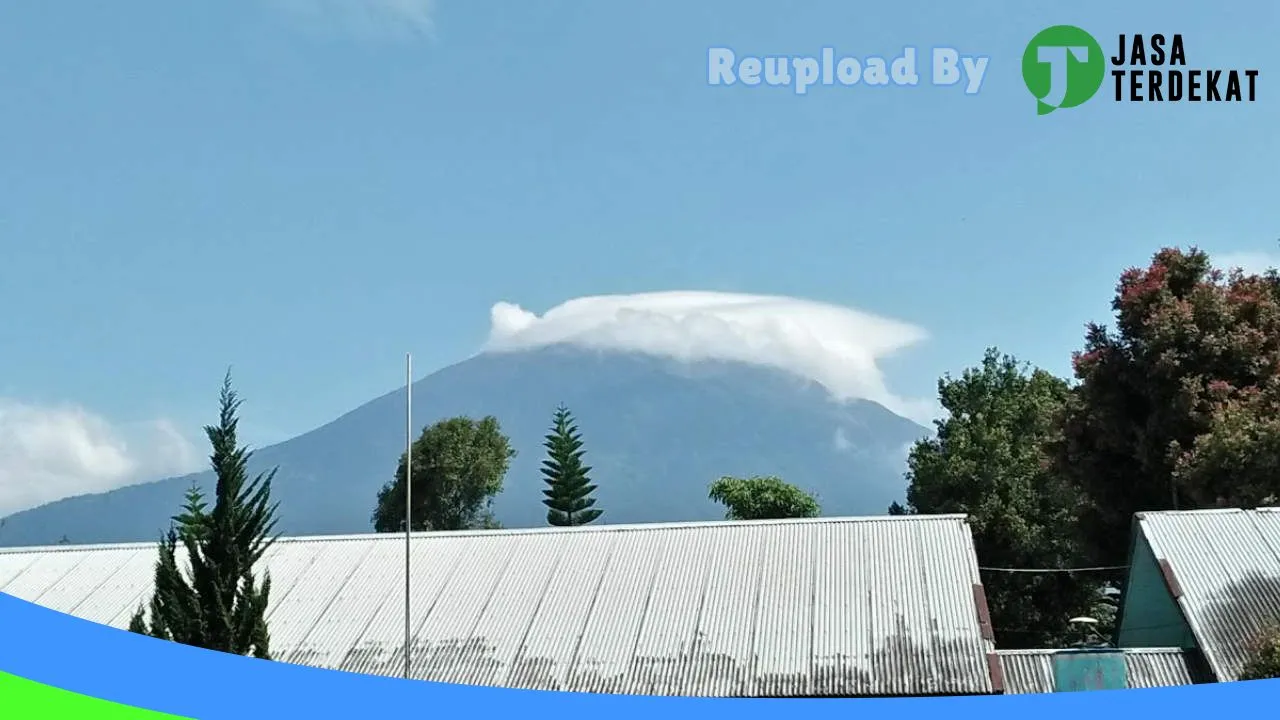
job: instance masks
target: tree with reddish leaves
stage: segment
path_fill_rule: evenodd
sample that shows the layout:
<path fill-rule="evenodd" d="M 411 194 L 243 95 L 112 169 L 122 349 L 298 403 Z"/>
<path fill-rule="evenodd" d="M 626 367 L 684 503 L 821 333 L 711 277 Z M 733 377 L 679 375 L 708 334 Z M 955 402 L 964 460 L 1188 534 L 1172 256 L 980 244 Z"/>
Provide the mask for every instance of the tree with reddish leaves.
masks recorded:
<path fill-rule="evenodd" d="M 1205 252 L 1165 249 L 1156 254 L 1148 267 L 1131 269 L 1122 274 L 1112 305 L 1116 328 L 1089 324 L 1084 349 L 1073 357 L 1077 383 L 1065 410 L 1063 438 L 1053 450 L 1057 470 L 1078 486 L 1087 498 L 1080 521 L 1094 561 L 1122 565 L 1127 555 L 1132 516 L 1137 511 L 1259 505 L 1280 492 L 1280 278 L 1274 269 L 1260 276 L 1214 269 Z"/>

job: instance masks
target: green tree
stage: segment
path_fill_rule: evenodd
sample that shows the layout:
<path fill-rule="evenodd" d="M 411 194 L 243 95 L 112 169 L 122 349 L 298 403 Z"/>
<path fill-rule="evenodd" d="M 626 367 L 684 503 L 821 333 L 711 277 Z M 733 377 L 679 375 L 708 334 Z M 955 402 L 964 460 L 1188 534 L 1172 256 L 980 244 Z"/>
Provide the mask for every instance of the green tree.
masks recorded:
<path fill-rule="evenodd" d="M 1280 381 L 1273 377 L 1261 388 L 1251 387 L 1237 391 L 1219 382 L 1210 386 L 1208 394 L 1211 407 L 1207 432 L 1194 440 L 1189 451 L 1182 453 L 1175 459 L 1173 473 L 1174 485 L 1184 491 L 1191 502 L 1198 507 L 1237 505 L 1248 507 L 1276 505 L 1280 491 Z"/>
<path fill-rule="evenodd" d="M 925 514 L 965 513 L 969 516 L 978 558 L 984 567 L 1026 570 L 1070 568 L 1079 554 L 1073 531 L 1073 517 L 1079 494 L 1048 469 L 1044 445 L 1056 435 L 1058 415 L 1069 392 L 1066 382 L 1039 369 L 1031 369 L 995 349 L 989 349 L 979 367 L 967 369 L 959 378 L 944 376 L 938 383 L 938 396 L 948 416 L 935 422 L 936 436 L 916 442 L 908 456 L 908 512 Z M 1014 648 L 1042 647 L 1061 642 L 1068 636 L 1068 619 L 1089 611 L 1098 584 L 1066 572 L 1012 572 L 1005 570 L 983 572 L 984 586 L 999 646 Z"/>
<path fill-rule="evenodd" d="M 492 511 L 492 498 L 502 491 L 505 476 L 516 454 L 496 418 L 488 416 L 478 421 L 464 416 L 442 420 L 426 428 L 412 445 L 413 531 L 441 531 L 497 527 Z M 404 532 L 406 456 L 402 452 L 394 479 L 383 486 L 378 493 L 372 520 L 376 532 Z"/>
<path fill-rule="evenodd" d="M 1087 330 L 1084 349 L 1073 357 L 1077 384 L 1066 412 L 1063 439 L 1054 452 L 1056 466 L 1090 498 L 1080 517 L 1092 562 L 1122 565 L 1127 556 L 1131 518 L 1135 512 L 1224 506 L 1253 506 L 1279 494 L 1280 430 L 1276 412 L 1280 407 L 1280 278 L 1274 270 L 1259 276 L 1213 269 L 1206 253 L 1166 248 L 1155 255 L 1149 266 L 1123 272 L 1112 303 L 1116 328 L 1093 324 Z"/>
<path fill-rule="evenodd" d="M 249 480 L 247 466 L 252 454 L 237 441 L 239 399 L 232 388 L 230 373 L 226 374 L 221 392 L 219 425 L 204 428 L 212 447 L 211 462 L 216 478 L 213 509 L 209 510 L 200 490 L 194 486 L 188 491 L 184 508 L 160 543 L 155 573 L 155 587 L 147 612 L 141 607 L 130 621 L 129 630 L 189 645 L 236 654 L 269 658 L 269 635 L 265 618 L 270 592 L 270 576 L 264 572 L 260 586 L 255 577 L 255 567 L 272 544 L 277 506 L 269 499 L 274 470 Z M 178 561 L 179 548 L 186 552 L 186 573 Z"/>
<path fill-rule="evenodd" d="M 1098 621 L 1095 629 L 1096 635 L 1108 641 L 1113 638 L 1117 629 L 1119 610 L 1119 602 L 1122 592 L 1119 588 L 1117 583 L 1107 582 L 1099 586 L 1088 615 Z"/>
<path fill-rule="evenodd" d="M 544 445 L 548 454 L 542 465 L 541 472 L 547 487 L 543 492 L 545 498 L 542 502 L 548 507 L 547 522 L 553 526 L 575 526 L 589 524 L 600 517 L 603 511 L 595 507 L 596 500 L 591 496 L 596 488 L 589 478 L 591 468 L 583 463 L 584 448 L 582 439 L 570 411 L 563 404 L 556 409 L 550 433 L 545 438 Z"/>
<path fill-rule="evenodd" d="M 772 476 L 755 476 L 745 479 L 725 476 L 711 484 L 709 498 L 726 507 L 726 520 L 750 520 L 818 517 L 821 511 L 819 504 L 811 494 L 785 482 L 780 478 Z"/>

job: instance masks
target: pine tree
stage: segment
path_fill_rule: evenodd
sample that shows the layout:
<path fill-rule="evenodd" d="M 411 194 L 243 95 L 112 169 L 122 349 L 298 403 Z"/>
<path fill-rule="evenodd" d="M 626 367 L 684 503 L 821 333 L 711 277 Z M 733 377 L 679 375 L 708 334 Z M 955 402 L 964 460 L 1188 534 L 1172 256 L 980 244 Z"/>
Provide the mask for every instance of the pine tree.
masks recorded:
<path fill-rule="evenodd" d="M 204 521 L 207 517 L 207 504 L 204 499 L 203 494 L 198 485 L 193 481 L 191 487 L 186 491 L 184 504 L 182 508 L 183 512 L 173 518 L 180 533 L 190 534 L 196 540 L 203 538 L 205 534 Z"/>
<path fill-rule="evenodd" d="M 591 495 L 597 487 L 589 479 L 590 467 L 583 464 L 583 442 L 569 410 L 562 404 L 556 410 L 551 431 L 545 438 L 544 446 L 547 450 L 547 459 L 543 461 L 541 472 L 548 487 L 542 492 L 545 496 L 543 503 L 548 507 L 547 520 L 551 526 L 575 526 L 589 524 L 598 518 L 603 512 L 594 506 L 596 501 Z"/>
<path fill-rule="evenodd" d="M 239 401 L 227 373 L 221 393 L 219 425 L 204 428 L 212 446 L 211 463 L 217 478 L 213 507 L 210 511 L 198 486 L 188 490 L 182 512 L 173 518 L 173 525 L 160 542 L 155 574 L 155 588 L 146 613 L 140 607 L 128 626 L 131 631 L 202 648 L 269 659 L 269 638 L 265 618 L 270 591 L 270 577 L 265 574 L 259 586 L 253 570 L 275 539 L 273 535 L 277 505 L 270 502 L 270 489 L 275 470 L 248 480 L 247 464 L 252 454 L 237 443 Z M 184 573 L 178 561 L 179 550 L 184 551 L 188 571 Z"/>

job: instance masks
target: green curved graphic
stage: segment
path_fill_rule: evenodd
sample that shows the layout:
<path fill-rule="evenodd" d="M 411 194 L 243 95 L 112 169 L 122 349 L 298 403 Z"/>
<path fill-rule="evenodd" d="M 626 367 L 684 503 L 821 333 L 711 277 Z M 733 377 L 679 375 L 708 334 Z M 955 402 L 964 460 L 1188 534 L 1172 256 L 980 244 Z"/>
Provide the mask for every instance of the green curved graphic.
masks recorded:
<path fill-rule="evenodd" d="M 193 720 L 176 716 L 119 704 L 75 693 L 38 683 L 5 673 L 0 672 L 0 717 L 15 720 L 128 720 Z"/>

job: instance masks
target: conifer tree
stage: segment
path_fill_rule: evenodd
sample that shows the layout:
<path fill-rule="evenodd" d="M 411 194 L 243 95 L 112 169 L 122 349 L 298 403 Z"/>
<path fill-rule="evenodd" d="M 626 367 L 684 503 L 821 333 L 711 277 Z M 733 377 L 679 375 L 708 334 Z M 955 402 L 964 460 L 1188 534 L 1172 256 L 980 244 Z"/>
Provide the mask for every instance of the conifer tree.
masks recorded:
<path fill-rule="evenodd" d="M 232 387 L 229 372 L 221 391 L 219 425 L 204 428 L 213 449 L 210 458 L 216 479 L 213 508 L 209 509 L 198 486 L 189 490 L 181 513 L 173 518 L 173 525 L 160 542 L 153 594 L 147 609 L 139 608 L 128 627 L 131 631 L 202 648 L 269 659 L 269 638 L 265 618 L 270 591 L 270 577 L 264 573 L 260 585 L 253 570 L 275 539 L 273 535 L 277 505 L 270 502 L 270 489 L 275 470 L 249 480 L 247 466 L 251 453 L 237 442 L 239 400 Z"/>
<path fill-rule="evenodd" d="M 545 497 L 543 503 L 548 507 L 547 520 L 551 526 L 577 526 L 591 523 L 602 514 L 602 510 L 594 507 L 596 500 L 592 496 L 596 488 L 589 478 L 590 467 L 583 464 L 583 442 L 569 410 L 563 404 L 557 408 L 550 433 L 545 438 L 544 446 L 547 450 L 547 458 L 543 461 L 541 472 L 548 487 L 542 491 Z"/>

